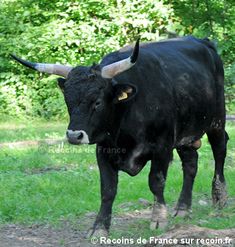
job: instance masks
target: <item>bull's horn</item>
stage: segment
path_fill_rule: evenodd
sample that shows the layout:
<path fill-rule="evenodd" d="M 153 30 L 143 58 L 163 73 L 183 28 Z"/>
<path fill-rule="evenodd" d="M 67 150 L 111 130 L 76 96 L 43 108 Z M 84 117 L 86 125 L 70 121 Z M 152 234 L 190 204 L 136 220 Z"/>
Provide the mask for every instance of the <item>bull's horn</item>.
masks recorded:
<path fill-rule="evenodd" d="M 61 65 L 57 64 L 51 64 L 37 63 L 33 63 L 22 59 L 12 54 L 10 54 L 12 58 L 16 60 L 18 62 L 24 65 L 25 66 L 38 71 L 41 72 L 43 72 L 51 74 L 55 74 L 66 78 L 71 70 L 74 68 L 70 66 Z"/>
<path fill-rule="evenodd" d="M 139 42 L 140 38 L 137 39 L 133 52 L 131 56 L 127 58 L 117 62 L 111 64 L 103 67 L 101 71 L 101 76 L 104 78 L 112 78 L 118 74 L 127 70 L 131 68 L 136 62 L 138 57 L 139 51 Z"/>

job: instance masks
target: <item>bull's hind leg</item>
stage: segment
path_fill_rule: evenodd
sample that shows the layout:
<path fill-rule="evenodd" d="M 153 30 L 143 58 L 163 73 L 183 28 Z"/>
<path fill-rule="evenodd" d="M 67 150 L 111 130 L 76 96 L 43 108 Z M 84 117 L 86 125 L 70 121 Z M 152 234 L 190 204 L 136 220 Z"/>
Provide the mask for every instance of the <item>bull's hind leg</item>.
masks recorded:
<path fill-rule="evenodd" d="M 219 208 L 223 208 L 227 202 L 227 198 L 226 185 L 224 174 L 224 165 L 226 154 L 227 147 L 227 142 L 229 138 L 227 132 L 223 129 L 225 128 L 214 128 L 207 132 L 207 135 L 212 148 L 213 154 L 215 161 L 215 168 L 214 177 L 212 183 L 212 196 L 213 204 Z"/>
<path fill-rule="evenodd" d="M 151 221 L 150 224 L 150 229 L 153 230 L 157 228 L 164 228 L 167 224 L 167 209 L 165 205 L 164 195 L 163 195 L 167 173 L 168 168 L 172 155 L 172 153 L 164 155 L 164 154 L 159 155 L 156 159 L 154 158 L 152 159 L 151 168 L 149 175 L 149 187 L 154 196 L 154 202 Z"/>
<path fill-rule="evenodd" d="M 190 212 L 192 201 L 192 192 L 194 180 L 195 177 L 197 172 L 198 154 L 196 149 L 199 147 L 189 146 L 191 147 L 185 146 L 181 146 L 183 147 L 177 148 L 177 151 L 180 157 L 182 162 L 183 172 L 183 184 L 179 200 L 178 201 L 176 208 L 175 217 L 176 215 L 181 216 L 186 216 Z"/>

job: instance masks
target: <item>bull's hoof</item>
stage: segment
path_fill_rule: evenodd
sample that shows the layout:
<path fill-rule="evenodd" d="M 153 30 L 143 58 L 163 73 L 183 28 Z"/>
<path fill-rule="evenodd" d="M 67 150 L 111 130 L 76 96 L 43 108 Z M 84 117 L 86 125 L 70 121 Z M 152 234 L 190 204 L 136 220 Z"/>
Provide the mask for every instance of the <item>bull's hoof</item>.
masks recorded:
<path fill-rule="evenodd" d="M 98 238 L 102 237 L 106 237 L 107 239 L 108 235 L 108 231 L 104 229 L 99 228 L 97 229 L 90 229 L 87 234 L 86 237 L 86 238 L 90 239 L 88 238 L 94 237 Z"/>
<path fill-rule="evenodd" d="M 221 209 L 226 205 L 228 197 L 227 199 L 227 195 L 226 184 L 225 182 L 221 182 L 218 176 L 215 178 L 214 179 L 212 185 L 212 201 L 214 206 L 220 209 Z"/>
<path fill-rule="evenodd" d="M 191 216 L 191 210 L 185 209 L 176 209 L 173 214 L 174 217 L 179 216 L 177 217 L 186 218 L 190 218 Z"/>
<path fill-rule="evenodd" d="M 158 204 L 160 203 L 155 202 L 153 209 L 152 216 L 150 224 L 150 230 L 154 230 L 158 228 L 159 229 L 164 229 L 167 225 L 168 224 L 167 217 L 168 215 L 166 206 L 164 205 Z"/>
<path fill-rule="evenodd" d="M 164 221 L 156 221 L 158 222 L 154 221 L 151 221 L 150 224 L 150 230 L 163 229 L 165 229 L 168 223 L 168 221 L 166 220 Z"/>

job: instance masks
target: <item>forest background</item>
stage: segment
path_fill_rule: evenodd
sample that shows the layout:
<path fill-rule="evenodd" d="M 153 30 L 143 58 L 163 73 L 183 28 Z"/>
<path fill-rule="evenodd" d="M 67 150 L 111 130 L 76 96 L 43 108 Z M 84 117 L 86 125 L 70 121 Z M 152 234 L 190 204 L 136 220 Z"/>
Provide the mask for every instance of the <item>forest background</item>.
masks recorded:
<path fill-rule="evenodd" d="M 30 118 L 63 119 L 67 117 L 66 109 L 61 92 L 58 88 L 55 76 L 43 75 L 27 69 L 11 60 L 8 54 L 13 53 L 31 61 L 77 65 L 90 65 L 94 62 L 98 63 L 104 55 L 136 40 L 136 37 L 141 36 L 141 41 L 152 41 L 172 37 L 176 35 L 194 35 L 200 38 L 208 37 L 216 43 L 218 51 L 224 61 L 225 73 L 226 103 L 227 111 L 231 114 L 235 113 L 235 6 L 233 0 L 164 0 L 160 1 L 146 0 L 133 0 L 129 1 L 117 0 L 88 0 L 76 1 L 54 0 L 0 0 L 0 115 L 15 118 Z"/>

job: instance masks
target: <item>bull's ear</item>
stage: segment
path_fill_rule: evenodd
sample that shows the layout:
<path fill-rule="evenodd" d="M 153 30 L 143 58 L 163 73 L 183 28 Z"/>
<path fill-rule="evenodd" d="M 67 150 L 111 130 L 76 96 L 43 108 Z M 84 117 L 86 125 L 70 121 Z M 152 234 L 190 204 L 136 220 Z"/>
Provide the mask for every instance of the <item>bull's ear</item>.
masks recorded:
<path fill-rule="evenodd" d="M 64 89 L 64 85 L 66 81 L 64 78 L 58 78 L 57 81 L 59 86 L 63 93 Z"/>
<path fill-rule="evenodd" d="M 137 91 L 137 87 L 131 84 L 116 84 L 113 86 L 114 90 L 114 103 L 119 103 L 128 101 L 133 98 L 136 95 Z"/>

